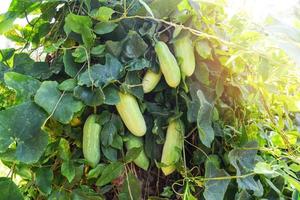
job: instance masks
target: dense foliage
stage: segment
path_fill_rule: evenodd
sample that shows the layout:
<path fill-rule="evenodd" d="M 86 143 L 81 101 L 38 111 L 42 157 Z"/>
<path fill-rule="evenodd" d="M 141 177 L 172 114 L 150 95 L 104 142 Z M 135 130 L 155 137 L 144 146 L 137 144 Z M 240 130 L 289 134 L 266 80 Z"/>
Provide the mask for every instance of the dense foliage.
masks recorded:
<path fill-rule="evenodd" d="M 253 24 L 240 14 L 227 18 L 224 1 L 176 0 L 13 0 L 7 12 L 0 17 L 0 33 L 16 43 L 19 48 L 2 49 L 0 59 L 0 160 L 12 170 L 6 177 L 0 177 L 0 199 L 185 199 L 226 200 L 239 199 L 300 199 L 300 184 L 298 180 L 300 168 L 299 151 L 300 101 L 300 82 L 299 57 L 300 31 L 294 27 L 286 26 L 271 18 L 264 27 Z M 14 24 L 16 18 L 26 18 L 28 23 L 25 27 Z M 22 178 L 17 186 L 13 181 L 16 174 Z M 146 73 L 151 85 L 142 80 Z M 28 15 L 35 16 L 30 21 Z"/>

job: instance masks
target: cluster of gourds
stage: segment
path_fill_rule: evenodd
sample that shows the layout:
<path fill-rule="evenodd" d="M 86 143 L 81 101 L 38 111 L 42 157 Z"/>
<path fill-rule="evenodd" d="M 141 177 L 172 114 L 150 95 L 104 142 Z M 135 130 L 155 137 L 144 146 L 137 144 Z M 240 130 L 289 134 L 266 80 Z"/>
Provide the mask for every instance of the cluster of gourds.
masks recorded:
<path fill-rule="evenodd" d="M 162 75 L 163 75 L 168 85 L 173 88 L 177 87 L 180 83 L 181 79 L 181 75 L 187 76 L 191 76 L 195 69 L 195 62 L 194 51 L 191 39 L 188 35 L 186 35 L 174 41 L 174 46 L 175 54 L 180 64 L 178 64 L 176 59 L 164 42 L 160 41 L 156 42 L 155 47 L 155 51 L 157 55 L 160 66 L 160 71 L 156 73 L 148 69 L 144 76 L 142 83 L 144 93 L 148 93 L 152 91 L 160 81 Z M 145 121 L 135 97 L 127 93 L 119 92 L 120 102 L 115 106 L 122 120 L 127 128 L 131 133 L 126 144 L 128 150 L 132 148 L 143 147 L 143 141 L 142 137 L 146 132 L 147 127 Z M 180 119 L 176 119 L 169 122 L 167 130 L 165 142 L 163 148 L 161 159 L 163 174 L 168 175 L 175 171 L 175 164 L 181 156 L 181 152 L 183 147 L 184 126 Z M 100 145 L 99 138 L 101 127 L 96 121 L 96 115 L 90 115 L 84 124 L 83 133 L 83 154 L 88 163 L 93 167 L 97 165 L 100 160 Z M 137 166 L 147 171 L 150 162 L 146 155 L 143 149 L 134 161 Z"/>

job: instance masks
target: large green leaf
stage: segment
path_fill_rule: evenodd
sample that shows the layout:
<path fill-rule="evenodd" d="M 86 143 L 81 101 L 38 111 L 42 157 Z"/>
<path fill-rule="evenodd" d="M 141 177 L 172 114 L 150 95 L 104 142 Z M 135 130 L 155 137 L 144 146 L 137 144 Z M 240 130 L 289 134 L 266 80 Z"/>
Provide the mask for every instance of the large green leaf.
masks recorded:
<path fill-rule="evenodd" d="M 128 149 L 124 158 L 124 162 L 127 163 L 129 163 L 135 160 L 140 154 L 143 149 L 143 146 L 139 146 L 141 147 L 136 147 Z"/>
<path fill-rule="evenodd" d="M 128 174 L 124 181 L 121 191 L 119 195 L 119 199 L 121 200 L 138 199 L 143 199 L 141 198 L 142 194 L 142 190 L 140 181 L 137 178 L 133 173 L 128 173 Z"/>
<path fill-rule="evenodd" d="M 206 182 L 205 183 L 205 189 L 203 194 L 206 200 L 223 200 L 226 191 L 230 181 L 229 179 L 224 179 L 222 180 L 210 180 Z M 205 178 L 225 177 L 229 176 L 229 175 L 224 169 L 220 169 L 210 156 L 206 161 L 205 164 Z"/>
<path fill-rule="evenodd" d="M 214 131 L 212 127 L 212 126 L 213 106 L 207 101 L 202 91 L 198 89 L 197 93 L 200 103 L 200 107 L 198 113 L 197 120 L 197 124 L 199 136 L 201 141 L 205 146 L 210 147 L 212 142 L 214 139 Z"/>
<path fill-rule="evenodd" d="M 112 8 L 103 6 L 103 7 L 98 8 L 98 10 L 94 10 L 92 13 L 92 16 L 96 19 L 100 21 L 106 22 L 110 21 L 109 20 L 112 16 L 115 11 Z"/>
<path fill-rule="evenodd" d="M 120 98 L 118 92 L 118 88 L 116 86 L 112 85 L 109 85 L 104 88 L 103 89 L 104 97 L 105 95 L 104 103 L 110 105 L 116 105 L 120 100 Z"/>
<path fill-rule="evenodd" d="M 150 68 L 151 66 L 151 65 L 150 61 L 143 58 L 139 58 L 141 59 L 135 59 L 130 61 L 127 66 L 126 69 L 128 71 L 138 71 L 146 68 Z"/>
<path fill-rule="evenodd" d="M 84 106 L 81 101 L 79 101 L 73 98 L 72 94 L 68 93 L 62 94 L 58 89 L 58 83 L 55 81 L 46 81 L 41 84 L 41 85 L 36 94 L 34 99 L 37 104 L 47 111 L 48 114 L 51 114 L 54 110 L 53 116 L 54 118 L 62 123 L 69 123 L 73 117 L 75 113 L 79 112 L 83 107 Z"/>
<path fill-rule="evenodd" d="M 229 160 L 231 164 L 235 167 L 237 176 L 242 176 L 253 172 L 254 169 L 257 162 L 257 142 L 249 142 L 240 149 L 237 148 L 230 151 L 228 155 Z M 253 175 L 242 178 L 238 178 L 237 181 L 239 188 L 246 190 L 250 190 L 254 191 L 254 195 L 259 197 L 263 195 L 263 188 L 261 183 L 258 179 L 257 182 L 254 178 L 254 175 Z M 247 150 L 247 148 L 249 149 L 251 150 Z"/>
<path fill-rule="evenodd" d="M 87 177 L 88 179 L 97 178 L 100 176 L 105 167 L 105 164 L 101 163 L 102 164 L 98 164 L 95 168 L 92 169 L 88 172 Z"/>
<path fill-rule="evenodd" d="M 101 88 L 94 87 L 94 88 L 82 86 L 76 86 L 78 87 L 74 88 L 74 96 L 82 101 L 87 105 L 92 106 L 98 106 L 104 103 L 105 97 L 103 92 Z"/>
<path fill-rule="evenodd" d="M 41 79 L 46 79 L 50 77 L 53 73 L 58 73 L 60 70 L 61 65 L 59 65 L 59 58 L 54 60 L 53 65 L 52 63 L 50 67 L 49 64 L 45 62 L 36 62 L 32 59 L 30 58 L 28 54 L 24 53 L 19 53 L 14 56 L 14 66 L 13 70 L 16 72 L 26 75 Z"/>
<path fill-rule="evenodd" d="M 139 73 L 136 71 L 129 71 L 126 76 L 125 79 L 125 83 L 122 85 L 125 90 L 135 96 L 140 99 L 143 99 L 144 93 L 142 86 L 142 80 L 139 76 Z"/>
<path fill-rule="evenodd" d="M 106 166 L 101 175 L 99 179 L 97 180 L 96 185 L 99 186 L 103 186 L 109 183 L 113 180 L 120 176 L 124 170 L 124 164 L 120 162 L 114 162 Z"/>
<path fill-rule="evenodd" d="M 65 162 L 64 160 L 61 166 L 61 174 L 67 178 L 70 183 L 74 178 L 75 176 L 75 166 L 73 161 L 69 160 L 65 160 Z"/>
<path fill-rule="evenodd" d="M 92 46 L 94 38 L 94 36 L 92 32 L 92 21 L 90 17 L 88 16 L 84 16 L 78 15 L 71 13 L 70 13 L 66 16 L 65 21 L 64 29 L 67 34 L 68 34 L 72 31 L 76 33 L 81 34 L 83 42 L 88 48 Z"/>
<path fill-rule="evenodd" d="M 119 79 L 123 70 L 123 66 L 122 65 L 118 60 L 118 59 L 114 57 L 109 54 L 106 54 L 106 60 L 105 65 L 97 64 L 92 66 L 84 72 L 80 74 L 78 82 L 79 85 L 83 85 L 92 86 L 92 85 L 97 86 L 97 87 L 106 85 L 110 83 Z"/>
<path fill-rule="evenodd" d="M 1 195 L 0 199 L 5 200 L 22 200 L 24 199 L 19 189 L 15 183 L 9 178 L 4 177 L 0 177 L 0 193 Z"/>
<path fill-rule="evenodd" d="M 123 47 L 123 53 L 126 57 L 131 59 L 133 58 L 137 58 L 143 55 L 149 46 L 147 44 L 143 39 L 137 32 L 133 31 L 129 31 L 129 32 L 126 39 L 125 39 Z"/>
<path fill-rule="evenodd" d="M 37 162 L 43 153 L 47 145 L 48 141 L 48 136 L 45 132 L 41 130 L 41 126 L 46 118 L 46 114 L 37 106 L 32 102 L 27 102 L 16 106 L 12 107 L 6 110 L 0 111 L 0 152 L 5 152 L 10 145 L 15 141 L 17 145 L 15 155 L 17 160 L 27 163 L 32 163 Z"/>
<path fill-rule="evenodd" d="M 8 61 L 9 61 L 10 57 L 11 59 L 14 54 L 16 50 L 13 48 L 7 48 L 5 49 L 1 49 L 0 52 L 1 50 L 0 59 L 1 62 Z"/>
<path fill-rule="evenodd" d="M 16 103 L 21 103 L 29 100 L 33 97 L 40 86 L 41 82 L 37 80 L 29 76 L 28 76 L 14 72 L 7 72 L 6 74 L 5 72 L 4 78 L 6 85 L 16 90 Z"/>
<path fill-rule="evenodd" d="M 42 193 L 46 194 L 44 195 L 48 195 L 50 194 L 52 190 L 52 186 L 51 184 L 54 177 L 53 172 L 51 169 L 52 168 L 41 167 L 43 168 L 38 168 L 35 173 L 35 182 L 38 187 Z"/>
<path fill-rule="evenodd" d="M 110 161 L 114 162 L 117 161 L 118 155 L 118 149 L 114 148 L 111 146 L 106 146 L 102 145 L 101 148 L 102 151 L 104 156 Z"/>
<path fill-rule="evenodd" d="M 70 13 L 66 16 L 65 20 L 65 24 L 64 28 L 66 33 L 68 33 L 71 31 L 77 33 L 81 34 L 83 29 L 87 29 L 92 27 L 92 21 L 90 17 L 86 16 L 77 15 L 72 13 Z"/>
<path fill-rule="evenodd" d="M 94 28 L 95 33 L 102 35 L 100 34 L 106 34 L 111 32 L 119 25 L 114 23 L 108 22 L 99 22 L 101 23 L 97 23 Z"/>
<path fill-rule="evenodd" d="M 112 144 L 115 134 L 117 134 L 117 129 L 113 122 L 111 120 L 107 122 L 103 127 L 101 131 L 101 144 L 105 146 L 108 146 Z"/>
<path fill-rule="evenodd" d="M 69 160 L 71 157 L 70 145 L 68 141 L 69 140 L 64 139 L 66 138 L 61 138 L 59 142 L 58 151 L 59 157 L 63 160 Z"/>
<path fill-rule="evenodd" d="M 66 73 L 67 74 L 72 77 L 76 77 L 75 76 L 78 72 L 80 68 L 80 64 L 75 62 L 73 57 L 72 55 L 72 51 L 70 50 L 65 50 L 64 52 L 63 61 L 64 65 L 64 69 Z"/>

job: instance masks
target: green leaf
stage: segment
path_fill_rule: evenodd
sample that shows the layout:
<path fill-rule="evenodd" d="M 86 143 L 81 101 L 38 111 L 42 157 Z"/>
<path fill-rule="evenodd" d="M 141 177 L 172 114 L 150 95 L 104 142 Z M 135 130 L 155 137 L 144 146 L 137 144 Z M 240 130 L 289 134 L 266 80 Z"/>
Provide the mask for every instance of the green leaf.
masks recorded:
<path fill-rule="evenodd" d="M 10 71 L 10 68 L 1 62 L 0 63 L 0 81 L 2 82 L 4 79 L 4 75 L 5 73 Z"/>
<path fill-rule="evenodd" d="M 72 51 L 70 50 L 65 50 L 64 52 L 63 61 L 64 65 L 64 69 L 67 75 L 69 75 L 71 77 L 75 77 L 75 76 L 78 72 L 80 68 L 80 64 L 76 63 L 73 58 L 72 53 Z"/>
<path fill-rule="evenodd" d="M 224 88 L 223 81 L 221 78 L 217 80 L 215 91 L 216 91 L 217 98 L 221 97 L 224 91 Z"/>
<path fill-rule="evenodd" d="M 101 88 L 94 87 L 93 89 L 89 87 L 79 86 L 77 86 L 74 90 L 74 96 L 84 102 L 84 104 L 88 105 L 89 106 L 98 106 L 104 103 L 105 97 L 103 92 Z"/>
<path fill-rule="evenodd" d="M 171 197 L 174 193 L 171 187 L 170 186 L 166 186 L 163 188 L 163 192 L 159 195 L 161 196 L 169 198 L 171 198 Z"/>
<path fill-rule="evenodd" d="M 206 85 L 209 85 L 210 81 L 209 80 L 209 70 L 207 65 L 203 62 L 200 63 L 196 66 L 195 73 L 194 73 L 197 80 L 202 83 Z"/>
<path fill-rule="evenodd" d="M 135 147 L 128 150 L 124 158 L 124 162 L 127 163 L 129 163 L 136 159 L 140 154 L 143 149 L 143 146 L 139 147 Z"/>
<path fill-rule="evenodd" d="M 64 45 L 65 39 L 63 38 L 58 39 L 56 42 L 54 42 L 49 44 L 45 44 L 44 51 L 46 53 L 52 53 L 58 50 L 63 43 Z"/>
<path fill-rule="evenodd" d="M 95 168 L 90 170 L 87 175 L 87 177 L 88 179 L 97 178 L 99 177 L 105 168 L 105 164 L 101 163 L 102 164 L 98 164 Z"/>
<path fill-rule="evenodd" d="M 66 124 L 70 122 L 73 117 L 75 113 L 79 112 L 83 107 L 83 103 L 79 101 L 74 99 L 72 95 L 68 93 L 62 94 L 58 89 L 58 83 L 55 81 L 45 81 L 38 90 L 36 94 L 34 99 L 37 104 L 47 111 L 48 114 L 51 114 L 54 110 L 53 116 L 55 119 L 62 123 Z"/>
<path fill-rule="evenodd" d="M 265 162 L 260 162 L 256 163 L 254 170 L 255 173 L 260 174 L 265 174 L 265 175 L 269 174 L 273 174 L 276 172 L 271 168 L 273 167 L 269 164 Z"/>
<path fill-rule="evenodd" d="M 148 47 L 147 43 L 143 40 L 143 39 L 137 32 L 133 31 L 129 31 L 123 47 L 123 52 L 126 57 L 131 59 L 140 57 L 141 56 L 144 54 Z"/>
<path fill-rule="evenodd" d="M 4 200 L 22 200 L 24 199 L 17 185 L 9 178 L 4 177 L 0 177 L 0 192 L 1 196 L 0 198 Z"/>
<path fill-rule="evenodd" d="M 72 31 L 76 33 L 81 34 L 83 42 L 88 48 L 91 47 L 92 44 L 94 39 L 94 35 L 92 33 L 92 21 L 90 17 L 86 16 L 82 16 L 73 14 L 74 13 L 70 13 L 66 16 L 65 21 L 64 29 L 67 35 Z"/>
<path fill-rule="evenodd" d="M 190 94 L 192 98 L 192 100 L 189 98 L 185 92 L 180 92 L 180 96 L 185 100 L 187 107 L 187 118 L 188 122 L 192 123 L 197 122 L 197 118 L 200 105 L 199 98 L 197 96 L 197 90 L 195 86 L 194 88 L 192 84 L 190 87 Z"/>
<path fill-rule="evenodd" d="M 108 160 L 113 162 L 116 161 L 117 161 L 118 152 L 119 151 L 111 146 L 103 146 L 102 144 L 101 149 L 104 155 Z"/>
<path fill-rule="evenodd" d="M 142 0 L 139 0 L 139 3 L 142 4 L 142 5 L 145 9 L 150 15 L 151 17 L 155 17 L 151 9 L 147 4 L 147 3 Z"/>
<path fill-rule="evenodd" d="M 209 45 L 208 41 L 204 40 L 201 40 L 197 42 L 196 43 L 195 45 L 196 51 L 203 59 L 211 59 L 212 57 L 212 49 Z"/>
<path fill-rule="evenodd" d="M 114 124 L 117 129 L 118 134 L 123 135 L 124 135 L 124 126 L 122 121 L 119 115 L 115 114 L 112 114 L 111 119 L 110 119 L 113 124 Z"/>
<path fill-rule="evenodd" d="M 257 148 L 257 142 L 250 142 L 243 146 L 245 149 L 234 149 L 229 152 L 228 157 L 231 164 L 235 167 L 236 171 L 236 175 L 239 176 L 245 175 L 249 173 L 252 173 L 255 167 L 256 162 Z M 258 180 L 254 180 L 254 176 L 253 175 L 242 178 L 238 178 L 237 181 L 239 188 L 247 190 L 251 190 L 254 191 L 254 195 L 259 197 L 263 195 L 263 188 L 261 182 Z M 248 148 L 252 149 L 250 150 L 245 150 Z"/>
<path fill-rule="evenodd" d="M 123 43 L 123 41 L 113 41 L 109 40 L 105 42 L 106 50 L 111 54 L 116 57 L 119 57 L 122 51 Z"/>
<path fill-rule="evenodd" d="M 110 20 L 112 16 L 115 12 L 114 10 L 108 7 L 102 6 L 104 7 L 100 7 L 97 11 L 93 12 L 92 11 L 92 16 L 96 19 L 100 21 L 106 22 Z"/>
<path fill-rule="evenodd" d="M 143 58 L 139 59 L 137 59 L 131 60 L 128 64 L 126 68 L 127 71 L 138 71 L 143 69 L 150 68 L 151 66 L 151 65 L 150 61 Z"/>
<path fill-rule="evenodd" d="M 235 198 L 237 200 L 251 200 L 252 199 L 250 194 L 245 190 L 243 190 L 238 193 L 236 193 Z"/>
<path fill-rule="evenodd" d="M 70 30 L 76 33 L 77 33 L 81 34 L 83 29 L 91 28 L 92 26 L 92 21 L 90 17 L 86 16 L 82 16 L 71 13 L 69 13 L 65 18 L 65 26 L 64 28 L 66 33 L 68 34 Z"/>
<path fill-rule="evenodd" d="M 11 88 L 15 89 L 17 95 L 16 96 L 16 103 L 20 103 L 31 100 L 31 99 L 34 95 L 40 86 L 41 83 L 37 80 L 29 76 L 24 75 L 14 72 L 8 72 L 4 74 L 4 80 L 7 86 L 11 87 Z"/>
<path fill-rule="evenodd" d="M 300 165 L 298 164 L 292 163 L 294 164 L 289 165 L 289 167 L 292 171 L 296 172 L 300 172 Z"/>
<path fill-rule="evenodd" d="M 74 79 L 67 79 L 65 80 L 61 83 L 59 84 L 58 88 L 59 90 L 72 92 L 77 85 L 77 81 Z"/>
<path fill-rule="evenodd" d="M 123 173 L 124 169 L 124 164 L 120 162 L 114 162 L 106 166 L 101 175 L 99 179 L 97 180 L 96 185 L 100 187 L 105 185 L 109 183 L 113 180 L 117 178 Z"/>
<path fill-rule="evenodd" d="M 52 189 L 52 188 L 51 184 L 54 176 L 53 177 L 53 173 L 51 169 L 52 168 L 41 167 L 43 168 L 38 168 L 35 173 L 35 178 L 36 176 L 35 182 L 41 192 L 45 194 L 45 195 L 49 195 L 51 193 Z"/>
<path fill-rule="evenodd" d="M 127 176 L 122 186 L 121 193 L 120 191 L 119 198 L 121 200 L 138 199 L 142 199 L 142 190 L 140 181 L 137 178 L 134 174 L 130 172 Z"/>
<path fill-rule="evenodd" d="M 284 174 L 284 177 L 286 181 L 294 187 L 296 188 L 296 190 L 300 191 L 300 182 L 296 179 L 291 176 L 287 175 L 289 174 Z"/>
<path fill-rule="evenodd" d="M 117 134 L 116 134 L 111 145 L 112 147 L 118 149 L 118 150 L 122 150 L 123 148 L 123 140 L 121 136 Z"/>
<path fill-rule="evenodd" d="M 78 84 L 80 85 L 84 85 L 91 86 L 93 85 L 97 87 L 103 86 L 108 84 L 120 78 L 123 69 L 122 65 L 118 60 L 118 59 L 114 57 L 109 54 L 106 54 L 106 60 L 105 65 L 97 64 L 92 66 L 84 72 L 79 76 Z"/>
<path fill-rule="evenodd" d="M 100 22 L 96 24 L 94 28 L 95 33 L 99 34 L 100 35 L 109 33 L 113 31 L 118 25 L 118 24 L 110 22 Z"/>
<path fill-rule="evenodd" d="M 201 141 L 205 146 L 210 147 L 212 142 L 214 139 L 214 131 L 212 127 L 212 126 L 213 106 L 206 100 L 204 95 L 201 90 L 198 90 L 197 93 L 200 103 L 200 107 L 198 112 L 197 121 L 198 133 Z"/>
<path fill-rule="evenodd" d="M 63 161 L 63 162 L 61 166 L 61 174 L 67 178 L 69 182 L 69 183 L 74 179 L 75 175 L 75 169 L 74 162 L 70 160 L 67 160 Z"/>
<path fill-rule="evenodd" d="M 0 52 L 1 50 L 0 59 L 3 63 L 3 61 L 7 61 L 14 55 L 15 51 L 15 49 L 13 48 L 5 48 L 7 49 L 1 49 Z"/>
<path fill-rule="evenodd" d="M 203 195 L 204 196 L 206 200 L 223 200 L 224 198 L 225 193 L 230 182 L 230 180 L 228 179 L 225 179 L 221 180 L 212 180 L 206 181 L 204 185 L 205 189 Z M 214 159 L 210 159 L 211 157 L 212 156 L 208 157 L 205 163 L 205 178 L 227 177 L 230 175 L 223 169 L 219 169 L 218 165 L 214 162 Z"/>
<path fill-rule="evenodd" d="M 15 154 L 17 160 L 26 163 L 32 163 L 37 162 L 43 153 L 47 145 L 48 141 L 48 135 L 40 129 L 47 115 L 37 106 L 31 102 L 27 102 L 22 104 L 21 104 L 2 111 L 0 113 L 0 152 L 5 152 L 10 145 L 15 141 L 17 142 L 17 146 Z"/>
<path fill-rule="evenodd" d="M 112 144 L 115 134 L 117 134 L 117 129 L 113 122 L 111 121 L 110 121 L 106 123 L 103 127 L 101 131 L 100 138 L 101 136 L 101 144 L 105 146 L 108 146 Z"/>
<path fill-rule="evenodd" d="M 109 121 L 111 120 L 111 118 L 112 114 L 107 110 L 104 111 L 99 114 L 99 115 L 97 122 L 99 124 L 102 126 L 103 125 Z"/>
<path fill-rule="evenodd" d="M 104 103 L 108 105 L 117 105 L 115 104 L 119 103 L 120 99 L 118 92 L 118 91 L 117 87 L 111 84 L 112 85 L 109 85 L 104 88 L 103 89 L 104 97 L 105 95 Z"/>
<path fill-rule="evenodd" d="M 92 48 L 91 50 L 91 54 L 95 55 L 96 56 L 103 56 L 104 51 L 105 49 L 105 45 L 99 45 L 97 46 Z"/>
<path fill-rule="evenodd" d="M 183 195 L 185 199 L 192 200 L 197 200 L 197 199 L 194 195 L 193 197 L 192 191 L 193 191 L 195 190 L 193 186 L 188 183 L 187 183 L 185 187 L 184 193 Z"/>
<path fill-rule="evenodd" d="M 142 81 L 140 77 L 139 76 L 139 72 L 137 71 L 131 71 L 129 72 L 128 72 L 125 78 L 125 83 L 121 85 L 125 91 L 135 96 L 140 99 L 143 99 L 144 95 L 144 92 L 142 86 Z"/>
<path fill-rule="evenodd" d="M 85 49 L 81 46 L 77 48 L 76 48 L 74 52 L 72 54 L 73 57 L 75 57 L 75 62 L 79 63 L 83 63 L 87 61 L 87 54 Z"/>
<path fill-rule="evenodd" d="M 69 160 L 71 158 L 71 154 L 69 142 L 66 139 L 62 138 L 61 138 L 59 142 L 59 146 L 58 149 L 59 155 L 62 160 Z"/>
<path fill-rule="evenodd" d="M 11 13 L 9 11 L 8 13 L 0 15 L 0 34 L 6 33 L 7 32 L 11 29 L 13 28 L 13 24 L 15 20 L 17 17 L 15 13 Z"/>
<path fill-rule="evenodd" d="M 82 32 L 82 38 L 83 42 L 87 48 L 93 47 L 92 46 L 94 42 L 95 36 L 92 31 L 91 29 L 87 28 L 88 29 L 83 29 Z"/>
<path fill-rule="evenodd" d="M 45 62 L 36 62 L 30 58 L 28 54 L 24 53 L 18 53 L 20 54 L 15 54 L 13 63 L 14 63 L 13 71 L 14 69 L 14 71 L 22 74 L 31 76 L 35 78 L 42 79 L 46 79 L 50 77 L 57 69 L 56 70 L 56 66 L 51 65 L 51 67 L 49 67 L 49 64 Z"/>

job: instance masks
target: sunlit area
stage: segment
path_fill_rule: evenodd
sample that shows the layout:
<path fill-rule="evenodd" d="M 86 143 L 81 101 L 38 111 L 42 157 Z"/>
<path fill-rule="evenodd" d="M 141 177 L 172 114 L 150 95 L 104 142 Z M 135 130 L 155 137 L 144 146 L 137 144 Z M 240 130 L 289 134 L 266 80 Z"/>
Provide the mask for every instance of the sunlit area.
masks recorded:
<path fill-rule="evenodd" d="M 300 200 L 300 0 L 6 0 L 1 2 L 0 16 L 0 200 L 20 200 L 53 199 L 66 200 L 174 200 Z"/>

